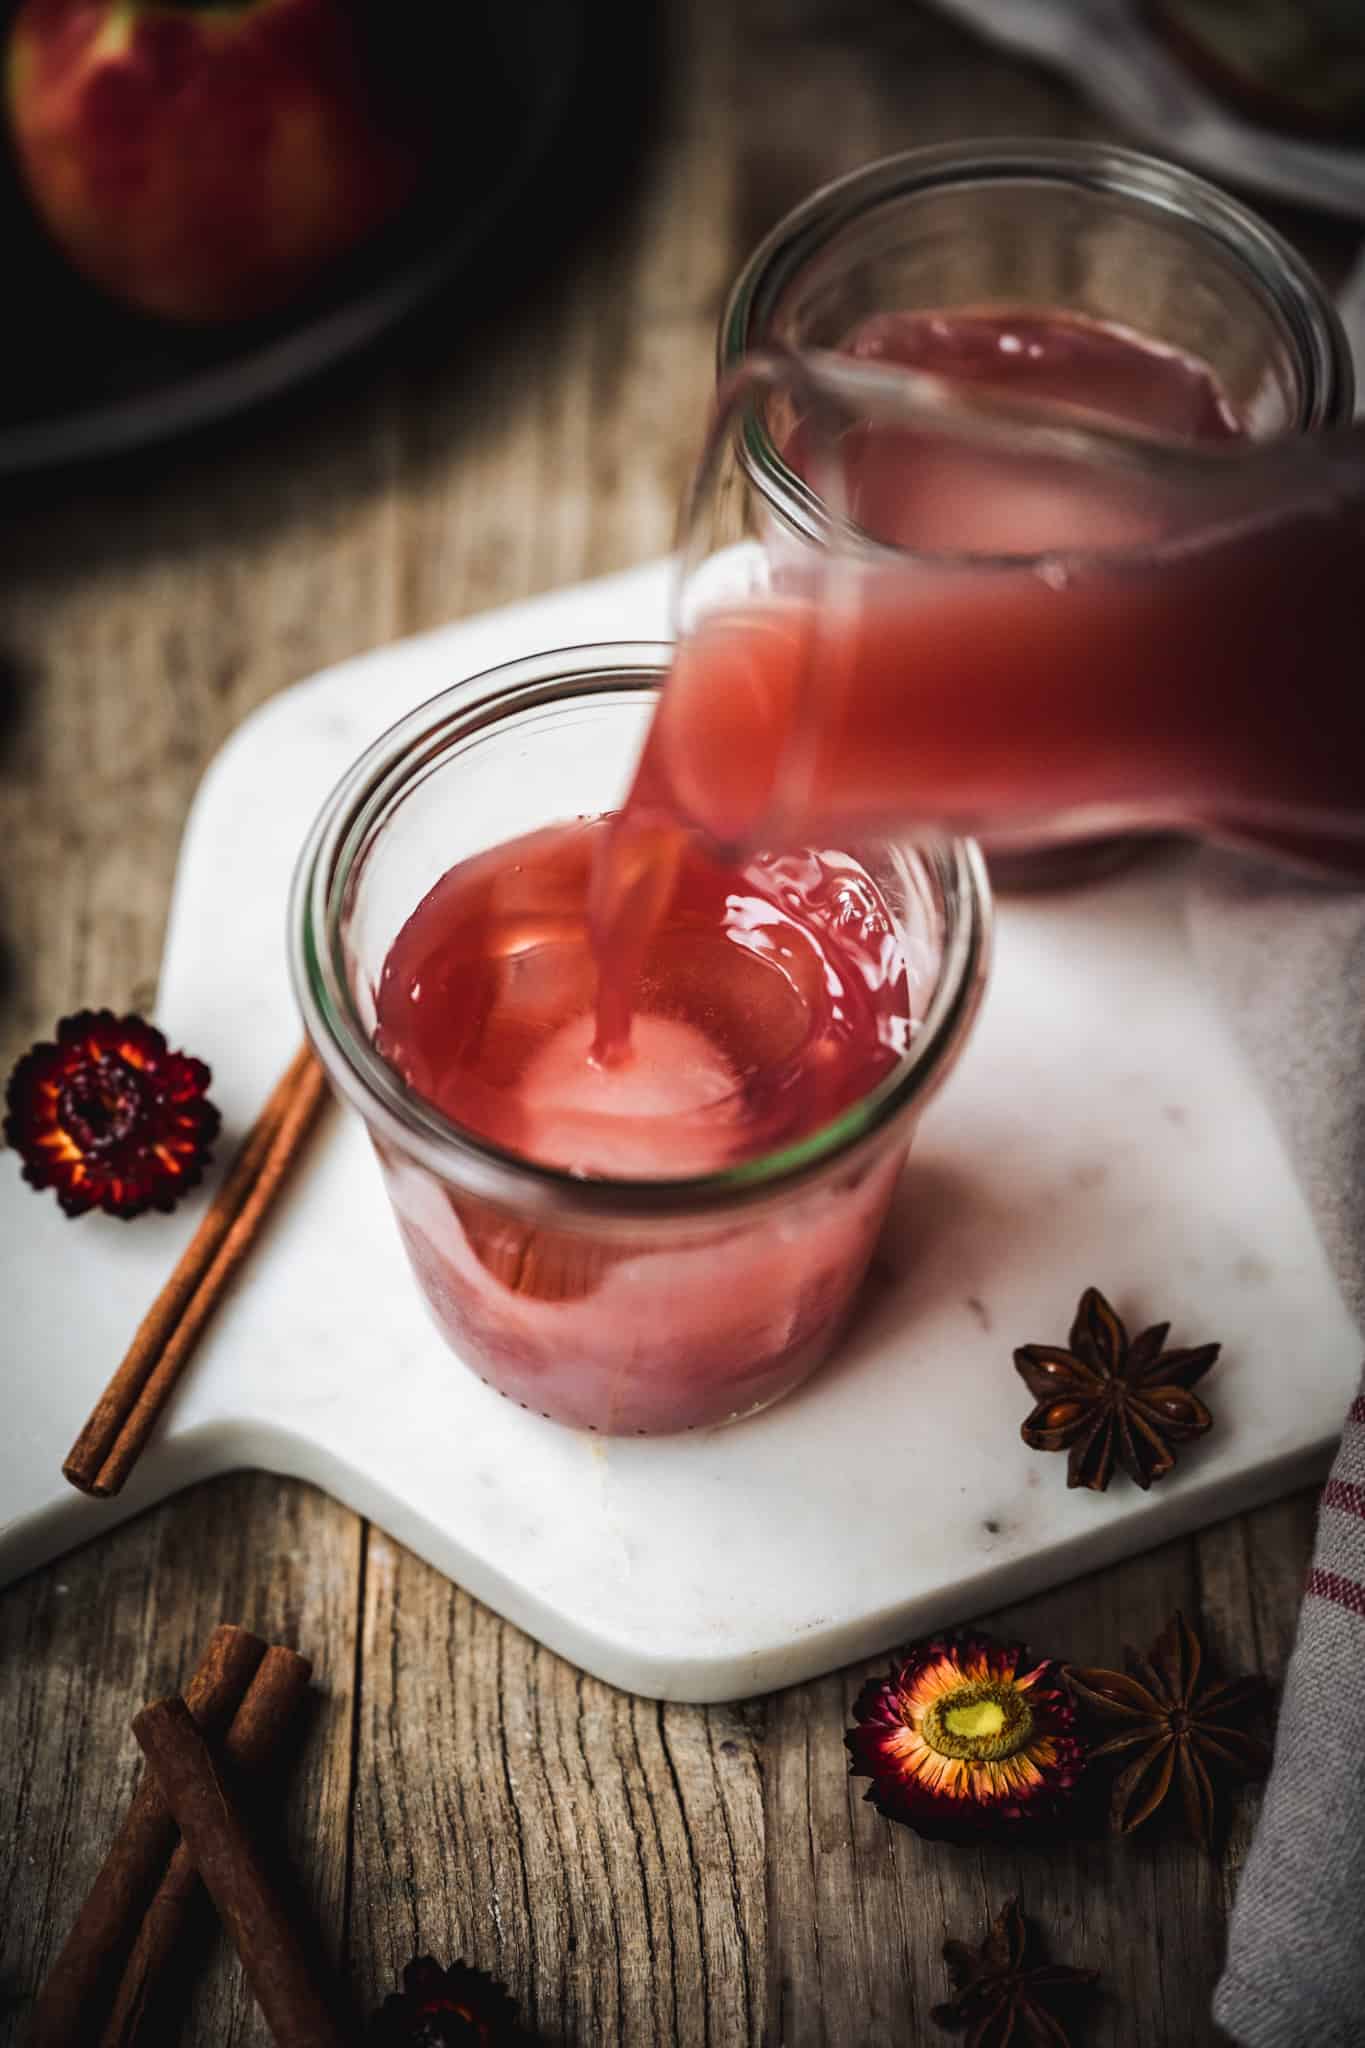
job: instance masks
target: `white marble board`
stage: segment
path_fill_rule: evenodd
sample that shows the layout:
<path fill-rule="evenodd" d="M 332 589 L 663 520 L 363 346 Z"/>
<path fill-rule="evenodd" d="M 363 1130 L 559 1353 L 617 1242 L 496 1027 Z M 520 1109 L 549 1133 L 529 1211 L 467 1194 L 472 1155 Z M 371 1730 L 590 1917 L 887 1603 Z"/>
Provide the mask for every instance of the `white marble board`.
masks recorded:
<path fill-rule="evenodd" d="M 226 1301 L 133 1482 L 110 1504 L 79 1497 L 59 1476 L 62 1455 L 202 1209 L 203 1191 L 169 1219 L 67 1221 L 0 1159 L 0 1316 L 11 1429 L 0 1444 L 0 1580 L 18 1575 L 196 1480 L 257 1466 L 317 1482 L 558 1651 L 607 1680 L 655 1696 L 705 1702 L 785 1685 L 1110 1561 L 1299 1484 L 1325 1469 L 1361 1353 L 1259 1093 L 1192 965 L 1184 934 L 1182 862 L 1160 858 L 1103 887 L 1004 903 L 991 993 L 963 1064 L 926 1117 L 866 1304 L 842 1352 L 811 1386 L 761 1418 L 711 1435 L 612 1442 L 564 1431 L 506 1403 L 451 1358 L 418 1302 L 362 1131 L 334 1108 L 235 1293 Z M 282 944 L 286 885 L 305 826 L 340 771 L 387 724 L 449 681 L 534 649 L 663 631 L 667 575 L 659 564 L 460 624 L 352 661 L 290 689 L 245 722 L 208 770 L 186 830 L 157 1012 L 170 1037 L 210 1061 L 229 1135 L 242 1131 L 299 1038 Z M 1065 1490 L 1064 1461 L 1029 1453 L 1017 1431 L 1029 1404 L 1009 1354 L 1023 1340 L 1064 1340 L 1076 1296 L 1094 1280 L 1132 1321 L 1171 1317 L 1176 1342 L 1221 1338 L 1225 1356 L 1207 1386 L 1219 1425 L 1149 1496 L 1118 1480 L 1107 1497 Z"/>

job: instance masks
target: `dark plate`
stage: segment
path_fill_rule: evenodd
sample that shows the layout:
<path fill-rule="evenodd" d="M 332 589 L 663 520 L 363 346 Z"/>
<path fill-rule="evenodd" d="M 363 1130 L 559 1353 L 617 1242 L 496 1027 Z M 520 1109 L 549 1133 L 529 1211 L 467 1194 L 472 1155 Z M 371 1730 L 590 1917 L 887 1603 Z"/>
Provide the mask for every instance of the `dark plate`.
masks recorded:
<path fill-rule="evenodd" d="M 411 11 L 418 24 L 449 7 L 463 19 L 458 43 L 431 50 L 432 64 L 441 66 L 444 141 L 417 197 L 400 222 L 329 274 L 326 285 L 272 319 L 205 333 L 181 330 L 125 310 L 72 274 L 34 221 L 10 159 L 0 156 L 0 261 L 8 278 L 0 388 L 0 476 L 129 450 L 227 417 L 281 392 L 368 344 L 434 294 L 485 249 L 545 162 L 570 117 L 584 69 L 586 0 L 490 0 L 485 12 L 463 0 L 434 0 L 432 16 L 420 5 Z"/>

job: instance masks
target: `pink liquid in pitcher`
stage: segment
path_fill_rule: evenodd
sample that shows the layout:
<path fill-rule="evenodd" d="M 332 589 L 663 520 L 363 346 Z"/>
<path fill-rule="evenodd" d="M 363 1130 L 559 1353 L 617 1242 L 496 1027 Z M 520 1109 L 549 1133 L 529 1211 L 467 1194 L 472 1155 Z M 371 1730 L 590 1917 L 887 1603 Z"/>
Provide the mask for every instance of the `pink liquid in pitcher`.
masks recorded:
<path fill-rule="evenodd" d="M 1010 827 L 1064 843 L 1096 830 L 1193 829 L 1357 877 L 1365 873 L 1365 707 L 1359 673 L 1365 618 L 1365 507 L 1321 505 L 1280 520 L 1259 520 L 1153 553 L 1033 566 L 869 571 L 853 608 L 826 610 L 799 598 L 713 614 L 684 645 L 657 715 L 643 772 L 653 803 L 725 846 L 780 843 L 788 831 L 826 838 L 942 827 L 967 833 Z"/>
<path fill-rule="evenodd" d="M 841 451 L 847 504 L 859 526 L 873 538 L 909 552 L 906 574 L 936 572 L 933 557 L 977 558 L 982 574 L 989 562 L 1022 561 L 1050 551 L 1081 556 L 1158 546 L 1168 531 L 1168 507 L 1115 478 L 1074 464 L 1027 463 L 966 446 L 922 429 L 866 424 L 844 436 Z M 879 313 L 851 332 L 842 352 L 864 361 L 944 374 L 956 382 L 1022 404 L 1060 402 L 1173 443 L 1223 448 L 1247 436 L 1247 425 L 1207 363 L 1123 328 L 1047 310 Z M 982 746 L 988 751 L 998 743 L 1018 749 L 1018 719 L 1030 717 L 1038 682 L 1034 668 L 1041 611 L 1022 574 L 1002 589 L 982 581 L 956 593 L 966 605 L 984 602 L 983 634 L 998 637 L 991 658 L 1001 663 L 999 686 L 981 698 L 962 695 L 954 675 L 955 663 L 929 677 L 925 658 L 938 662 L 938 633 L 932 626 L 921 659 L 910 651 L 902 674 L 886 674 L 883 691 L 897 694 L 907 727 L 888 764 L 906 796 L 919 787 L 940 736 L 959 747 L 955 712 L 993 721 Z M 1103 871 L 1135 848 L 1102 814 L 1110 806 L 1117 756 L 1092 789 L 1100 837 L 1068 826 L 1059 846 L 1054 796 L 1034 775 L 1034 759 L 1016 759 L 1008 773 L 994 776 L 989 809 L 976 809 L 970 822 L 989 852 L 998 882 L 1057 882 Z M 1086 669 L 1076 638 L 1088 600 L 1097 584 L 1056 629 L 1066 639 L 1064 688 L 1097 696 L 1128 683 L 1120 655 L 1120 673 L 1111 679 L 1109 636 L 1097 633 Z M 1185 688 L 1190 670 L 1180 641 L 1158 651 L 1144 643 L 1144 661 L 1156 655 L 1165 674 L 1145 677 L 1158 720 L 1159 700 L 1169 682 Z M 813 475 L 812 452 L 799 425 L 787 446 L 788 459 L 804 474 Z M 1215 659 L 1199 678 L 1198 688 L 1223 690 L 1227 661 Z M 1009 658 L 1016 590 L 1025 656 L 1018 667 Z M 1046 711 L 1029 732 L 1038 749 L 1056 744 Z M 928 739 L 924 758 L 907 782 L 907 749 Z M 907 640 L 898 624 L 885 631 L 885 655 Z M 938 602 L 943 564 L 924 592 L 929 605 Z M 869 713 L 867 734 L 883 738 L 881 720 Z M 1001 719 L 1001 695 L 1010 693 L 1009 715 Z M 937 699 L 933 711 L 922 700 L 932 689 Z M 933 731 L 907 721 L 932 718 Z M 947 705 L 946 732 L 937 712 Z"/>
<path fill-rule="evenodd" d="M 376 1046 L 407 1083 L 454 1122 L 510 1153 L 584 1177 L 683 1179 L 709 1174 L 800 1140 L 866 1094 L 897 1066 L 912 1031 L 911 994 L 895 928 L 874 881 L 855 861 L 834 853 L 795 852 L 728 865 L 675 838 L 651 837 L 667 876 L 663 891 L 620 898 L 622 912 L 595 955 L 590 884 L 611 820 L 554 827 L 455 866 L 430 891 L 393 942 L 378 989 Z M 448 1334 L 503 1392 L 547 1416 L 619 1432 L 669 1431 L 727 1419 L 765 1405 L 806 1373 L 842 1315 L 870 1254 L 900 1155 L 849 1175 L 849 1185 L 808 1212 L 683 1228 L 659 1243 L 640 1233 L 536 1226 L 386 1162 L 408 1252 Z M 607 1045 L 599 1023 L 599 997 L 618 1029 Z"/>
<path fill-rule="evenodd" d="M 1192 828 L 1354 875 L 1365 873 L 1365 721 L 1360 678 L 1365 616 L 1365 438 L 1360 428 L 1293 445 L 1307 452 L 1297 468 L 1240 465 L 1231 449 L 1245 429 L 1207 366 L 1126 332 L 1058 314 L 877 315 L 848 336 L 845 353 L 942 373 L 1017 399 L 1062 400 L 1184 445 L 1223 444 L 1228 460 L 1177 475 L 1088 467 L 1076 460 L 992 451 L 916 426 L 861 423 L 839 440 L 843 487 L 855 522 L 894 551 L 865 551 L 826 583 L 804 543 L 776 544 L 775 596 L 704 618 L 685 643 L 656 719 L 639 782 L 652 808 L 729 847 L 941 827 L 998 844 L 1076 849 L 1093 834 Z M 799 422 L 785 442 L 788 461 L 814 481 L 819 473 L 815 440 Z"/>

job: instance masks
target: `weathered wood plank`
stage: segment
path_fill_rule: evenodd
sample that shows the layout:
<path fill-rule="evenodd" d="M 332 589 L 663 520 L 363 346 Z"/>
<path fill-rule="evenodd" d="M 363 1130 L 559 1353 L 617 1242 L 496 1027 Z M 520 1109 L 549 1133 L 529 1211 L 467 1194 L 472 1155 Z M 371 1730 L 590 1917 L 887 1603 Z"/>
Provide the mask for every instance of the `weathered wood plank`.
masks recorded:
<path fill-rule="evenodd" d="M 368 1549 L 354 1854 L 354 1966 L 371 2002 L 398 1983 L 403 1965 L 415 1952 L 460 1957 L 504 1979 L 547 2039 L 587 2043 L 756 2044 L 761 2037 L 764 1965 L 763 1827 L 757 1715 L 753 1709 L 662 1708 L 590 1680 L 504 1623 L 378 1531 Z"/>
<path fill-rule="evenodd" d="M 5 529 L 6 579 L 0 598 L 0 647 L 11 683 L 11 719 L 0 749 L 0 828 L 8 851 L 0 870 L 0 925 L 9 953 L 11 983 L 0 1026 L 0 1057 L 7 1060 L 73 1002 L 150 1003 L 179 838 L 190 796 L 207 760 L 246 713 L 276 690 L 320 665 L 390 636 L 396 628 L 387 439 L 375 413 L 352 419 L 347 433 L 324 411 L 287 432 L 256 424 L 237 449 L 150 461 L 81 479 L 61 500 L 11 515 Z"/>

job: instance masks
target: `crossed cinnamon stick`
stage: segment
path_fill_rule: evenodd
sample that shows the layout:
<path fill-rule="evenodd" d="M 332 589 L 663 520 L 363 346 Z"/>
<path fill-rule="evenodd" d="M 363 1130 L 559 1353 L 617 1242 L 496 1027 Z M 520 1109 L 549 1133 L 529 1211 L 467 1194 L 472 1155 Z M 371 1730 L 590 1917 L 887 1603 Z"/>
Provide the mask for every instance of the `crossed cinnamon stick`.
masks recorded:
<path fill-rule="evenodd" d="M 135 2048 L 156 2038 L 155 1991 L 171 1964 L 202 1885 L 230 1936 L 279 2048 L 345 2048 L 348 2037 L 276 1890 L 243 1812 L 239 1795 L 276 1763 L 305 1696 L 312 1668 L 307 1659 L 227 1623 L 216 1629 L 183 1696 L 152 1703 L 134 1718 L 133 1730 L 148 1762 L 113 1845 L 37 2000 L 25 2039 L 27 2048 Z"/>

